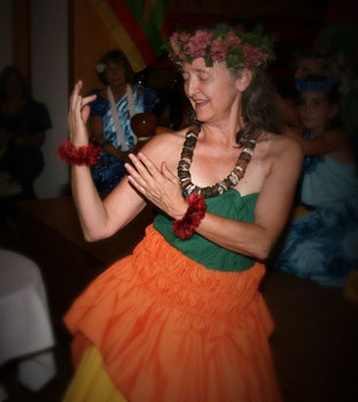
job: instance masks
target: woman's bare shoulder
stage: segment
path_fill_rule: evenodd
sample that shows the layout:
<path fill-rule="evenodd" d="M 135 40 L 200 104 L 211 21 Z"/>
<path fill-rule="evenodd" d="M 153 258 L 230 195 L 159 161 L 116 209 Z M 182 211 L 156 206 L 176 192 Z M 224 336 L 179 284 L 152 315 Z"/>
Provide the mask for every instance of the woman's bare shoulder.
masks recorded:
<path fill-rule="evenodd" d="M 275 164 L 278 169 L 291 169 L 300 171 L 301 170 L 304 154 L 302 146 L 295 138 L 290 137 L 283 135 L 276 135 L 273 144 L 273 152 L 274 158 L 276 162 Z"/>
<path fill-rule="evenodd" d="M 272 134 L 270 133 L 272 144 L 272 151 L 276 153 L 282 153 L 284 152 L 296 154 L 300 155 L 303 154 L 303 150 L 301 145 L 299 141 L 297 141 L 294 137 L 290 137 L 282 134 Z"/>
<path fill-rule="evenodd" d="M 154 161 L 160 161 L 165 160 L 167 161 L 174 160 L 176 163 L 179 159 L 180 155 L 185 138 L 186 129 L 178 131 L 168 130 L 155 135 L 153 137 L 140 151 L 145 154 Z"/>
<path fill-rule="evenodd" d="M 303 154 L 302 146 L 295 138 L 291 137 L 281 134 L 276 134 L 268 132 L 262 135 L 259 139 L 258 143 L 263 143 L 265 151 L 271 156 L 275 156 L 278 154 L 282 155 L 286 153 L 299 155 Z"/>
<path fill-rule="evenodd" d="M 167 131 L 163 131 L 153 136 L 149 142 L 143 147 L 143 151 L 148 151 L 154 149 L 158 149 L 170 147 L 182 146 L 183 141 L 185 138 L 185 130 L 175 131 L 169 130 Z"/>
<path fill-rule="evenodd" d="M 295 139 L 284 135 L 280 135 L 271 133 L 265 133 L 262 137 L 263 146 L 262 147 L 262 155 L 264 158 L 266 157 L 272 167 L 277 167 L 281 168 L 285 165 L 290 166 L 301 166 L 303 158 L 303 149 L 300 143 Z"/>

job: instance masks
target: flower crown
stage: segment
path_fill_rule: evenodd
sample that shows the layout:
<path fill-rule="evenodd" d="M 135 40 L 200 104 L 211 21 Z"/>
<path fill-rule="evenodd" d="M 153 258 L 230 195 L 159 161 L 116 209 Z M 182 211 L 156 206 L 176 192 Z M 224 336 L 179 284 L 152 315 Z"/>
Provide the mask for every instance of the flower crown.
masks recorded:
<path fill-rule="evenodd" d="M 258 67 L 265 68 L 270 60 L 274 60 L 274 55 L 272 51 L 273 44 L 276 38 L 272 36 L 263 35 L 262 27 L 258 26 L 252 33 L 240 32 L 226 24 L 222 24 L 212 29 L 201 29 L 194 31 L 190 31 L 176 32 L 170 36 L 168 45 L 169 57 L 181 68 L 184 63 L 191 63 L 195 58 L 203 57 L 207 67 L 212 67 L 214 62 L 225 63 L 228 68 Z"/>
<path fill-rule="evenodd" d="M 294 85 L 296 90 L 299 92 L 328 92 L 334 87 L 338 84 L 335 78 L 331 76 L 325 77 L 314 77 L 310 78 L 309 76 L 296 80 Z"/>

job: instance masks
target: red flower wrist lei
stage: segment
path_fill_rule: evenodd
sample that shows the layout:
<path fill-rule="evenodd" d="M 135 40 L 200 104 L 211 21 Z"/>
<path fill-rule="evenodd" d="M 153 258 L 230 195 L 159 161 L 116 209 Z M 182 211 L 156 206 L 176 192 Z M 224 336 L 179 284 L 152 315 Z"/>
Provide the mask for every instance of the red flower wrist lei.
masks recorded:
<path fill-rule="evenodd" d="M 58 149 L 57 154 L 60 160 L 71 165 L 84 166 L 91 166 L 96 164 L 100 158 L 99 154 L 101 150 L 101 148 L 91 144 L 87 146 L 81 146 L 77 147 L 72 144 L 68 139 L 59 145 Z"/>
<path fill-rule="evenodd" d="M 187 198 L 189 205 L 187 210 L 183 218 L 179 220 L 175 220 L 173 224 L 174 233 L 178 237 L 184 240 L 189 238 L 195 233 L 196 229 L 200 224 L 205 215 L 207 208 L 204 198 L 200 195 L 196 194 L 190 194 Z"/>

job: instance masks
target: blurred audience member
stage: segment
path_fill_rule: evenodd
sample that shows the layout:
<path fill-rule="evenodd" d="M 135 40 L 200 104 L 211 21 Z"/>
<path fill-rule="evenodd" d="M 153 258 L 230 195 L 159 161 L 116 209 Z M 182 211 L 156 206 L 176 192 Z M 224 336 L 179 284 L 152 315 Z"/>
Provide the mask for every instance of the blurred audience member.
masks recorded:
<path fill-rule="evenodd" d="M 351 141 L 340 126 L 339 115 L 339 94 L 337 81 L 332 77 L 312 75 L 296 80 L 296 88 L 300 93 L 298 110 L 301 122 L 304 129 L 303 133 L 298 130 L 291 130 L 286 133 L 301 142 L 306 157 L 304 163 L 300 196 L 302 203 L 308 207 L 305 213 L 295 218 L 291 223 L 275 266 L 282 271 L 311 279 L 321 284 L 335 286 L 343 286 L 351 269 L 358 266 L 358 188 L 357 167 Z"/>
<path fill-rule="evenodd" d="M 137 113 L 151 113 L 159 101 L 155 91 L 140 85 L 133 85 L 133 71 L 124 54 L 118 50 L 111 50 L 101 57 L 96 66 L 96 72 L 100 81 L 106 86 L 101 89 L 94 89 L 88 95 L 96 94 L 96 98 L 90 105 L 91 112 L 90 123 L 92 135 L 92 142 L 101 147 L 100 162 L 91 168 L 93 178 L 99 192 L 108 193 L 114 189 L 127 172 L 124 167 L 128 151 L 133 149 L 137 142 L 137 138 L 131 127 L 131 118 Z"/>
<path fill-rule="evenodd" d="M 44 105 L 32 99 L 28 86 L 21 72 L 15 67 L 10 66 L 3 70 L 0 77 L 0 147 L 1 151 L 0 158 L 0 197 L 18 196 L 24 198 L 31 198 L 35 197 L 33 186 L 34 181 L 44 169 L 44 161 L 41 147 L 45 140 L 45 131 L 51 127 L 51 122 L 48 111 Z"/>

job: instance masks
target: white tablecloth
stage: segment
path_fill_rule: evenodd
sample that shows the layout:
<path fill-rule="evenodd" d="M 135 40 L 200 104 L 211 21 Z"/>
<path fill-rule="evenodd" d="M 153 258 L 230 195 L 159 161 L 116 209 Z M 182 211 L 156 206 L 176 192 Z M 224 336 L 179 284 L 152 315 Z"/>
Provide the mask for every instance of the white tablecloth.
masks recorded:
<path fill-rule="evenodd" d="M 22 255 L 5 249 L 0 249 L 0 366 L 11 359 L 20 358 L 18 366 L 19 381 L 32 391 L 36 391 L 43 387 L 47 382 L 55 376 L 56 370 L 53 354 L 51 350 L 55 343 L 48 311 L 46 292 L 39 269 L 34 262 Z"/>

